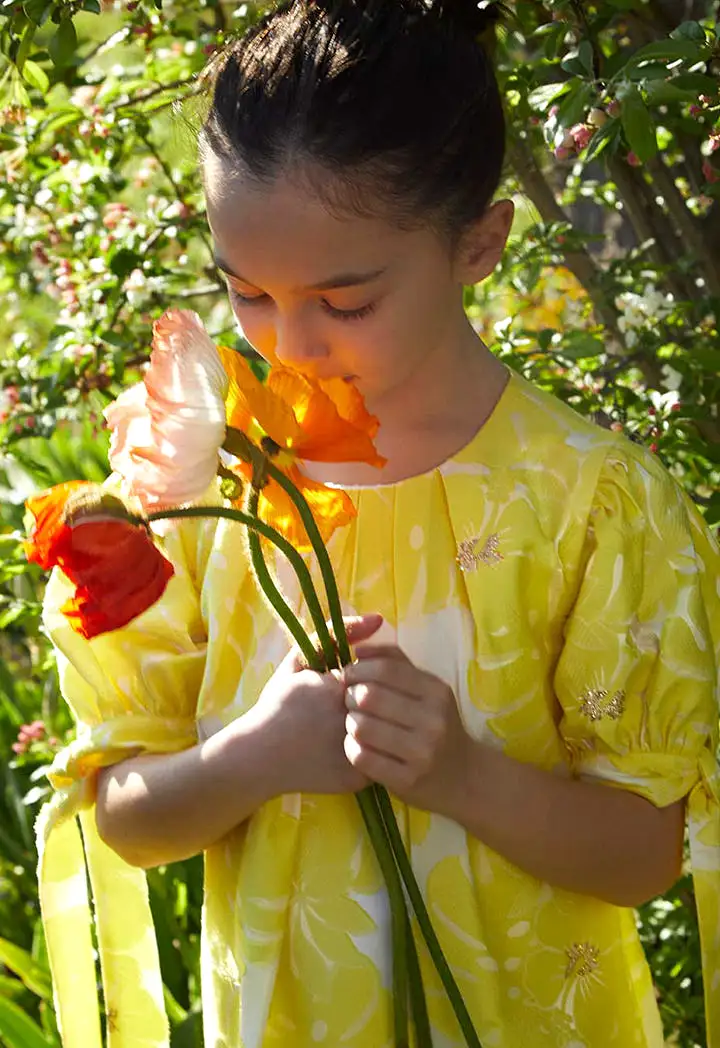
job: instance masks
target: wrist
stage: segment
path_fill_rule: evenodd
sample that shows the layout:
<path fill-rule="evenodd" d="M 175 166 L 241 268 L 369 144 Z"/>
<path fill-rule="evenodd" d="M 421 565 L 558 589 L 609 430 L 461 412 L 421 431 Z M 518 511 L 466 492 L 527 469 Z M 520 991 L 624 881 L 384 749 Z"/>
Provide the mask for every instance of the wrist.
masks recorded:
<path fill-rule="evenodd" d="M 472 832 L 471 825 L 477 818 L 478 793 L 477 782 L 485 746 L 463 731 L 463 738 L 445 780 L 445 788 L 439 796 L 439 802 L 435 812 L 456 822 Z"/>
<path fill-rule="evenodd" d="M 225 737 L 223 743 L 227 750 L 228 760 L 236 767 L 243 767 L 245 771 L 244 779 L 252 781 L 254 798 L 258 807 L 288 791 L 285 772 L 288 763 L 273 729 L 273 724 L 253 708 L 229 724 L 222 733 Z"/>

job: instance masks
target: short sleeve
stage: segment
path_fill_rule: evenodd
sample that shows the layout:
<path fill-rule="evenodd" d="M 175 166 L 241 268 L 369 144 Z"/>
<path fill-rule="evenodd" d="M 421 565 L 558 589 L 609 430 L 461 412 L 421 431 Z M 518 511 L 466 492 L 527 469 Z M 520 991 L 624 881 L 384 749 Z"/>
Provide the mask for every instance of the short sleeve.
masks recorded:
<path fill-rule="evenodd" d="M 609 456 L 600 475 L 587 528 L 582 583 L 566 625 L 564 647 L 556 669 L 555 688 L 562 710 L 560 729 L 577 774 L 598 779 L 639 794 L 661 808 L 686 798 L 690 850 L 703 956 L 708 1048 L 720 1048 L 720 775 L 718 771 L 718 667 L 720 663 L 720 551 L 696 509 L 656 461 L 633 447 Z"/>
<path fill-rule="evenodd" d="M 697 782 L 700 763 L 716 753 L 718 716 L 719 559 L 717 547 L 699 516 L 671 477 L 649 456 L 630 448 L 626 453 L 610 454 L 600 474 L 587 527 L 582 584 L 565 628 L 564 647 L 556 669 L 555 689 L 564 714 L 559 727 L 580 774 L 602 778 L 639 793 L 661 807 L 685 797 Z"/>
<path fill-rule="evenodd" d="M 55 793 L 41 811 L 36 825 L 39 893 L 53 984 L 55 1008 L 64 1048 L 101 1048 L 101 1027 L 92 931 L 94 926 L 102 975 L 108 1044 L 117 1048 L 141 1043 L 148 1048 L 168 1048 L 169 1038 L 157 947 L 149 904 L 145 871 L 129 866 L 105 845 L 97 833 L 94 806 L 98 769 L 143 753 L 169 753 L 188 748 L 197 743 L 196 708 L 204 674 L 207 639 L 201 612 L 202 562 L 216 522 L 186 520 L 166 534 L 161 544 L 176 570 L 159 602 L 122 629 L 87 640 L 73 631 L 59 610 L 73 591 L 70 582 L 57 570 L 48 581 L 44 605 L 44 624 L 56 651 L 61 690 L 76 719 L 76 739 L 58 754 L 48 774 Z"/>

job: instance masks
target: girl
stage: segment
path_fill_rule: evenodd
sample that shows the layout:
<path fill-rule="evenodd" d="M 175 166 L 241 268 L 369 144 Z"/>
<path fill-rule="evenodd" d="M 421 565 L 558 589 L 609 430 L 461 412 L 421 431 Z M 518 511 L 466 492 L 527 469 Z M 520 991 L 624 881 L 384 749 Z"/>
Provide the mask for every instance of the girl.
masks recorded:
<path fill-rule="evenodd" d="M 271 14 L 224 57 L 201 138 L 202 169 L 217 260 L 243 333 L 265 358 L 315 376 L 353 379 L 382 424 L 378 442 L 385 468 L 305 464 L 309 476 L 350 490 L 358 517 L 332 539 L 331 551 L 358 659 L 340 678 L 304 670 L 260 597 L 246 564 L 240 527 L 187 522 L 166 539 L 177 573 L 159 604 L 123 630 L 87 643 L 67 628 L 58 610 L 67 596 L 67 582 L 57 575 L 48 589 L 47 623 L 59 652 L 63 689 L 80 723 L 79 740 L 54 768 L 60 799 L 41 824 L 43 906 L 66 1046 L 99 1044 L 97 1016 L 86 1009 L 94 972 L 81 947 L 88 935 L 79 839 L 69 814 L 79 811 L 92 880 L 112 1044 L 135 1048 L 166 1044 L 164 1011 L 142 869 L 205 852 L 203 1003 L 206 1048 L 380 1048 L 391 1043 L 389 918 L 385 889 L 351 794 L 373 779 L 390 789 L 416 876 L 483 1045 L 494 1048 L 661 1048 L 664 1036 L 631 908 L 670 887 L 680 872 L 685 814 L 688 810 L 705 959 L 710 1046 L 720 1047 L 720 823 L 717 768 L 718 550 L 691 505 L 654 459 L 616 434 L 601 431 L 502 366 L 479 341 L 463 313 L 463 287 L 488 277 L 501 256 L 513 217 L 509 201 L 492 202 L 503 163 L 504 123 L 499 91 L 480 38 L 496 8 L 469 0 L 294 0 Z M 421 943 L 421 958 L 435 1045 L 460 1046 L 462 1037 Z M 300 597 L 278 563 L 285 590 L 307 620 Z"/>

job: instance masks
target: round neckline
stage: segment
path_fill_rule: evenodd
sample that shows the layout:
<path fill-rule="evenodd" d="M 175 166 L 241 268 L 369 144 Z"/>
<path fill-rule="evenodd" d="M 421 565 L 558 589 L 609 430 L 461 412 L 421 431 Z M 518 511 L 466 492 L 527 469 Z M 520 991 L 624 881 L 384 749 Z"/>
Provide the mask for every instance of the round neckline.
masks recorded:
<path fill-rule="evenodd" d="M 373 484 L 342 484 L 331 482 L 322 482 L 325 487 L 352 493 L 389 490 L 431 477 L 475 450 L 478 442 L 486 437 L 488 430 L 496 425 L 499 416 L 504 413 L 507 401 L 518 380 L 517 374 L 504 364 L 507 374 L 507 379 L 501 393 L 491 411 L 466 443 L 439 463 L 420 472 L 412 474 L 394 481 L 380 482 Z"/>

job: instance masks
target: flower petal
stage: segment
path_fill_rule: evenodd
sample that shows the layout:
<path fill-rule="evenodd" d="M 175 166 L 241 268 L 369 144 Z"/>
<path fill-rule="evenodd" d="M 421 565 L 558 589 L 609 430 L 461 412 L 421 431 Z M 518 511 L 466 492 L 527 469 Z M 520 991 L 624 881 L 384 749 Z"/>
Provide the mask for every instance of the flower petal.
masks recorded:
<path fill-rule="evenodd" d="M 270 371 L 268 388 L 292 409 L 302 432 L 291 447 L 300 459 L 330 462 L 363 462 L 378 466 L 384 465 L 386 460 L 376 452 L 372 439 L 379 426 L 379 421 L 368 413 L 357 390 L 354 397 L 349 388 L 341 393 L 341 386 L 350 386 L 342 380 L 330 380 L 323 385 L 339 399 L 337 405 L 325 389 L 291 369 L 277 368 Z M 349 416 L 344 418 L 339 410 L 338 403 Z"/>
<path fill-rule="evenodd" d="M 124 493 L 137 498 L 146 511 L 196 502 L 204 496 L 216 476 L 218 452 L 225 438 L 225 399 L 228 389 L 228 380 L 218 352 L 195 313 L 183 310 L 170 310 L 156 322 L 150 364 L 143 381 L 125 391 L 104 413 L 111 430 L 110 464 L 123 479 Z"/>
<path fill-rule="evenodd" d="M 57 551 L 61 549 L 68 530 L 64 522 L 64 512 L 67 501 L 71 494 L 81 489 L 95 487 L 87 482 L 73 481 L 55 486 L 27 499 L 26 506 L 33 518 L 28 540 L 24 544 L 24 552 L 29 562 L 36 563 L 44 570 L 50 570 L 57 562 Z"/>
<path fill-rule="evenodd" d="M 225 347 L 217 347 L 229 381 L 229 390 L 226 405 L 228 425 L 243 431 L 258 443 L 261 435 L 266 434 L 282 448 L 293 447 L 301 433 L 291 406 L 276 396 L 268 384 L 264 384 L 257 378 L 249 364 L 241 354 Z M 252 432 L 256 424 L 260 426 L 262 433 Z"/>
<path fill-rule="evenodd" d="M 73 482 L 57 486 L 28 500 L 27 506 L 34 519 L 34 525 L 25 546 L 27 558 L 47 570 L 57 566 L 76 587 L 75 593 L 62 609 L 74 630 L 87 638 L 124 626 L 155 603 L 162 594 L 175 569 L 153 543 L 146 527 L 110 514 L 123 505 L 98 485 L 81 482 Z M 85 507 L 81 515 L 72 515 L 71 506 L 79 504 L 79 496 L 96 495 L 97 513 Z"/>

